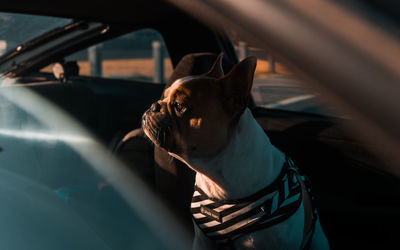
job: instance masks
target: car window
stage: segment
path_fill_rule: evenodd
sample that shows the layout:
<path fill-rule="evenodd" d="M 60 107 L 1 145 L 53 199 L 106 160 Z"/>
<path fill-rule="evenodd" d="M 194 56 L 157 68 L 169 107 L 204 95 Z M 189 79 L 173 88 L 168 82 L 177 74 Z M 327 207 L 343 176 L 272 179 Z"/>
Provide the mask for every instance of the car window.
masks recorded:
<path fill-rule="evenodd" d="M 79 75 L 84 76 L 92 76 L 153 82 L 160 83 L 164 82 L 172 72 L 172 66 L 167 49 L 164 44 L 163 38 L 159 32 L 153 29 L 141 29 L 107 41 L 98 44 L 70 55 L 65 58 L 65 62 L 76 61 L 79 67 Z M 50 65 L 42 70 L 42 72 L 51 72 L 52 66 Z"/>
<path fill-rule="evenodd" d="M 70 23 L 74 20 L 65 18 L 31 15 L 21 14 L 8 13 L 0 12 L 0 56 L 16 48 L 20 45 L 30 40 L 56 28 L 61 27 Z"/>
<path fill-rule="evenodd" d="M 340 114 L 324 104 L 318 93 L 309 89 L 305 88 L 303 83 L 281 62 L 265 51 L 256 47 L 251 46 L 246 42 L 239 39 L 233 33 L 232 37 L 235 44 L 235 47 L 239 60 L 241 60 L 248 56 L 257 56 L 257 65 L 254 78 L 252 90 L 252 95 L 254 102 L 257 107 L 262 107 L 266 108 L 302 112 L 315 114 L 341 116 Z"/>

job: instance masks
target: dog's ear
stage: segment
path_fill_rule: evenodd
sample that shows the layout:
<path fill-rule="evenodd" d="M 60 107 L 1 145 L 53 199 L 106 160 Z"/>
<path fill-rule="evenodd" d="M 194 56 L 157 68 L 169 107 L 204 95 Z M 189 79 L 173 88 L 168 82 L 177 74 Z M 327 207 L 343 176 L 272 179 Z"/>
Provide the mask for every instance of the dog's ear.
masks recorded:
<path fill-rule="evenodd" d="M 227 109 L 234 114 L 242 111 L 246 108 L 249 98 L 254 76 L 255 71 L 257 63 L 257 57 L 252 56 L 243 60 L 239 63 L 233 67 L 231 71 L 221 79 L 217 80 L 222 86 L 222 97 Z"/>
<path fill-rule="evenodd" d="M 222 67 L 222 63 L 223 53 L 220 53 L 210 70 L 206 73 L 205 72 L 204 76 L 207 76 L 215 78 L 220 78 L 224 76 L 223 68 Z"/>

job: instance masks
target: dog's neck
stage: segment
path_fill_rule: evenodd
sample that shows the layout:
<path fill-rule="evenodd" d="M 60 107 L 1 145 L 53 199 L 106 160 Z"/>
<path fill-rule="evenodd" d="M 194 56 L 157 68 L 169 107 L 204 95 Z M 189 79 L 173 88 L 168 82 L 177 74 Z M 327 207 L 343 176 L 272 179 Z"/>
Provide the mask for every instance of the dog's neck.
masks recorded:
<path fill-rule="evenodd" d="M 261 127 L 257 123 L 252 115 L 250 110 L 246 109 L 242 115 L 228 145 L 215 157 L 204 159 L 206 158 L 186 159 L 186 164 L 197 172 L 196 177 L 196 185 L 204 191 L 209 197 L 222 200 L 244 198 L 260 190 L 273 182 L 280 172 L 284 162 L 284 155 L 270 143 L 269 139 Z"/>

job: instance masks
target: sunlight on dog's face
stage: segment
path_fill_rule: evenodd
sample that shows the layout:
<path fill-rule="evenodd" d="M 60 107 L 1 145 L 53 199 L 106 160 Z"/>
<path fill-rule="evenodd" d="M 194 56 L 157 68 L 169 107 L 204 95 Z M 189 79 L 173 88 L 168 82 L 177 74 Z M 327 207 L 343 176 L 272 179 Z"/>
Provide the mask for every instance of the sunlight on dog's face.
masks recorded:
<path fill-rule="evenodd" d="M 177 80 L 168 88 L 164 91 L 163 98 L 152 105 L 145 113 L 142 118 L 142 128 L 153 143 L 182 158 L 201 157 L 210 157 L 216 155 L 228 142 L 235 128 L 238 118 L 246 106 L 252 84 L 256 61 L 256 57 L 249 57 L 235 66 L 228 75 L 224 75 L 222 69 L 222 55 L 220 55 L 208 73 L 201 76 L 188 76 Z"/>
<path fill-rule="evenodd" d="M 199 157 L 207 157 L 217 153 L 227 142 L 230 131 L 229 126 L 230 116 L 227 111 L 223 109 L 222 96 L 222 89 L 218 82 L 214 78 L 202 76 L 204 77 L 190 77 L 179 79 L 164 92 L 164 97 L 150 108 L 143 117 L 143 127 L 146 134 L 155 144 L 160 146 L 168 151 L 182 156 Z"/>

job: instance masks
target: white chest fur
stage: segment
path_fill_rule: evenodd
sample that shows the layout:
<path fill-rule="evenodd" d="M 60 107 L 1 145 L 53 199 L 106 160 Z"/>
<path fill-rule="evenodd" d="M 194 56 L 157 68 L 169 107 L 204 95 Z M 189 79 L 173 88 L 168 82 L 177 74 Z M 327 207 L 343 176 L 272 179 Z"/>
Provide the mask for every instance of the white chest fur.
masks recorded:
<path fill-rule="evenodd" d="M 255 120 L 250 111 L 247 108 L 242 115 L 236 130 L 227 146 L 220 154 L 215 157 L 207 159 L 189 159 L 185 160 L 175 155 L 174 156 L 183 161 L 197 172 L 196 177 L 196 185 L 204 191 L 210 198 L 235 200 L 249 196 L 271 184 L 277 178 L 281 171 L 285 160 L 285 155 L 272 145 L 269 139 L 263 130 Z M 254 232 L 236 239 L 233 243 L 234 249 L 299 249 L 303 240 L 304 216 L 304 208 L 302 203 L 300 208 L 288 219 L 280 223 L 269 228 Z M 213 249 L 214 243 L 207 238 L 199 227 L 195 223 L 195 232 L 194 249 Z M 311 249 L 329 249 L 329 245 L 318 220 L 317 222 Z"/>
<path fill-rule="evenodd" d="M 247 197 L 253 194 L 269 185 L 277 178 L 281 171 L 285 160 L 285 155 L 273 146 L 265 133 L 255 120 L 250 111 L 247 108 L 242 115 L 236 130 L 229 143 L 225 149 L 216 157 L 209 159 L 190 159 L 187 163 L 197 172 L 196 177 L 196 185 L 204 191 L 208 197 L 219 199 L 226 199 L 233 200 Z M 298 249 L 302 240 L 304 217 L 303 207 L 301 207 L 289 220 L 269 228 L 249 234 L 234 241 L 235 249 Z M 196 225 L 196 236 L 194 244 L 194 249 L 210 249 L 213 244 L 202 232 Z M 286 239 L 290 235 L 291 240 Z"/>
<path fill-rule="evenodd" d="M 243 198 L 252 194 L 272 183 L 279 174 L 282 168 L 285 158 L 284 154 L 277 149 L 270 143 L 269 139 L 263 130 L 258 124 L 253 117 L 250 110 L 246 109 L 241 117 L 236 130 L 226 148 L 218 156 L 208 159 L 189 159 L 188 164 L 197 172 L 196 177 L 196 185 L 202 189 L 209 197 L 220 199 L 236 199 Z"/>

